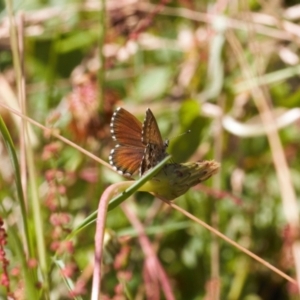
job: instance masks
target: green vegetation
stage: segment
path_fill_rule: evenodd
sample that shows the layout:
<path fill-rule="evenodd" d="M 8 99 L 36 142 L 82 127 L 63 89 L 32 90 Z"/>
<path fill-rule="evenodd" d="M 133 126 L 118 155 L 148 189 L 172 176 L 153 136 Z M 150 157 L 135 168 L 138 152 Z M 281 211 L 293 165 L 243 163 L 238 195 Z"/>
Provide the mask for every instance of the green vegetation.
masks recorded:
<path fill-rule="evenodd" d="M 175 2 L 119 1 L 6 1 L 0 4 L 0 226 L 0 299 L 97 299 L 100 292 L 101 299 L 214 299 L 243 300 L 299 299 L 300 268 L 299 221 L 300 169 L 300 78 L 300 9 L 296 2 L 238 1 L 179 1 Z M 119 175 L 108 164 L 110 151 L 115 145 L 111 137 L 110 122 L 115 109 L 120 105 L 143 122 L 148 106 L 155 115 L 163 138 L 171 140 L 167 150 L 176 166 L 166 160 L 146 174 L 146 179 L 134 175 L 135 183 Z M 102 249 L 101 221 L 105 222 L 103 265 L 94 259 Z M 220 162 L 219 172 L 203 168 L 204 160 Z M 174 194 L 185 193 L 171 203 L 164 203 Z M 195 175 L 196 162 L 200 162 L 201 173 Z M 196 186 L 197 180 L 206 179 L 213 174 L 212 178 Z M 102 278 L 99 286 L 100 269 Z"/>

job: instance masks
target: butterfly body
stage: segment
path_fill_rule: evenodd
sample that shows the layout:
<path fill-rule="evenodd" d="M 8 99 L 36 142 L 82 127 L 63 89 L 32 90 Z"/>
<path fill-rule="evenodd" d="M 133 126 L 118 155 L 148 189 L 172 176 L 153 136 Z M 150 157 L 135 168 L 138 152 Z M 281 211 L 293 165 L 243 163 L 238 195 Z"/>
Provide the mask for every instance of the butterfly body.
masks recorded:
<path fill-rule="evenodd" d="M 165 144 L 164 148 L 158 148 L 156 144 L 149 143 L 146 147 L 144 152 L 144 156 L 141 162 L 140 171 L 141 174 L 144 174 L 146 171 L 150 169 L 156 165 L 162 160 L 166 157 L 167 153 L 166 154 L 165 150 L 167 147 L 168 143 L 165 143 Z"/>
<path fill-rule="evenodd" d="M 134 116 L 123 108 L 119 107 L 113 114 L 110 126 L 113 140 L 117 143 L 114 149 L 112 149 L 109 157 L 109 161 L 116 171 L 125 176 L 130 177 L 139 170 L 139 174 L 142 175 L 157 164 L 167 155 L 166 150 L 168 146 L 168 141 L 163 141 L 155 118 L 150 109 L 147 109 L 145 119 L 143 124 Z"/>

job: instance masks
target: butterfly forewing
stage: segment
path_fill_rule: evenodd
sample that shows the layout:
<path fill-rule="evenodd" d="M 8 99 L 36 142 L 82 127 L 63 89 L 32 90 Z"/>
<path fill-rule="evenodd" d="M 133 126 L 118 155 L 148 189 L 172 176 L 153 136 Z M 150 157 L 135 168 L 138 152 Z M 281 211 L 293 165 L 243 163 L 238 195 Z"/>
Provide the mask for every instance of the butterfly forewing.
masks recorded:
<path fill-rule="evenodd" d="M 113 114 L 110 126 L 112 137 L 118 144 L 123 145 L 136 147 L 140 147 L 144 148 L 141 137 L 142 137 L 142 125 L 140 121 L 134 116 L 124 109 L 120 107 Z"/>

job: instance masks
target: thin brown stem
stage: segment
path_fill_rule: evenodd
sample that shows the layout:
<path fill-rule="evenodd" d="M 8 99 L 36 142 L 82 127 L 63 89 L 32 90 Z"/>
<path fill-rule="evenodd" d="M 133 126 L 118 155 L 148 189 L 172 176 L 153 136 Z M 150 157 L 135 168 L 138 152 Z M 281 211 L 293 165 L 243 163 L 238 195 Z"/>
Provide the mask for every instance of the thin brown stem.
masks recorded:
<path fill-rule="evenodd" d="M 5 104 L 0 102 L 0 106 L 6 109 L 25 120 L 38 127 L 44 131 L 45 133 L 50 135 L 58 139 L 72 147 L 96 161 L 111 169 L 112 169 L 112 166 L 98 157 L 92 154 L 88 151 L 83 148 L 72 142 L 66 138 L 58 134 L 55 130 L 55 129 L 48 128 L 44 126 L 36 121 L 24 115 L 18 111 L 12 108 Z"/>
<path fill-rule="evenodd" d="M 169 201 L 165 200 L 162 200 L 165 202 L 173 208 L 175 209 L 186 216 L 190 219 L 202 226 L 210 231 L 214 234 L 238 249 L 254 259 L 271 270 L 287 280 L 292 283 L 296 284 L 298 282 L 280 270 L 264 260 L 252 252 L 245 248 L 240 245 L 223 234 L 214 228 L 204 222 L 175 204 Z"/>

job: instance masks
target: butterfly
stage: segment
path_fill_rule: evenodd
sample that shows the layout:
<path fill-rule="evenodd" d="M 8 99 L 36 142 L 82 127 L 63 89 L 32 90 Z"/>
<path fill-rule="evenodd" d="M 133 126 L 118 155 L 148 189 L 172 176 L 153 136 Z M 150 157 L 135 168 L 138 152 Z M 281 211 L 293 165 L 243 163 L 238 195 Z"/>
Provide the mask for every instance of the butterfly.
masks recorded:
<path fill-rule="evenodd" d="M 135 116 L 119 106 L 114 113 L 111 120 L 110 129 L 113 140 L 117 143 L 110 153 L 109 158 L 109 162 L 118 173 L 127 177 L 130 177 L 138 171 L 140 176 L 160 162 L 164 158 L 167 156 L 166 149 L 168 147 L 169 141 L 163 141 L 162 137 L 155 118 L 151 110 L 148 107 L 143 125 Z"/>

